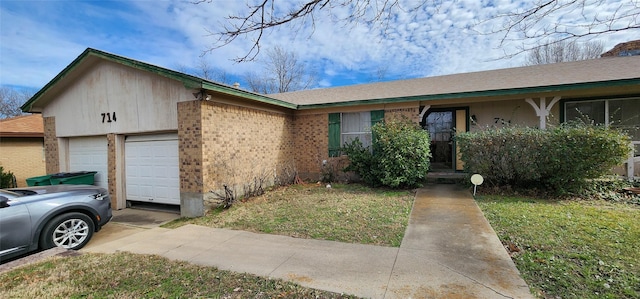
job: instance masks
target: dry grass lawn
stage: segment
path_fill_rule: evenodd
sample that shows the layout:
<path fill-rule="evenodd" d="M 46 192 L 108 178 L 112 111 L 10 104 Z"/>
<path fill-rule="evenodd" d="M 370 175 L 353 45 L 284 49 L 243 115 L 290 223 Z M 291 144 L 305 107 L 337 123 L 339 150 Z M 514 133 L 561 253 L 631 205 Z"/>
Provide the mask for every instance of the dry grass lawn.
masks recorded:
<path fill-rule="evenodd" d="M 188 223 L 212 227 L 234 229 L 265 233 L 284 235 L 301 238 L 306 238 L 399 247 L 406 228 L 414 197 L 413 192 L 407 191 L 373 189 L 355 184 L 342 185 L 336 184 L 329 189 L 322 185 L 308 184 L 283 187 L 268 192 L 264 195 L 240 202 L 236 202 L 230 209 L 212 209 L 204 217 L 191 219 L 180 219 L 164 226 L 167 227 L 177 227 Z"/>

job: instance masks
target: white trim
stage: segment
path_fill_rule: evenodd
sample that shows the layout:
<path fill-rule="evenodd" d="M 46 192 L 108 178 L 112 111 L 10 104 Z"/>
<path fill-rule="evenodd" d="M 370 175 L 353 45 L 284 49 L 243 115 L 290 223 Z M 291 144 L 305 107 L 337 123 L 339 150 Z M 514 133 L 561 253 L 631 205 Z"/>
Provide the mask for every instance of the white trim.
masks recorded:
<path fill-rule="evenodd" d="M 419 118 L 420 116 L 420 120 L 421 122 L 424 117 L 424 116 L 429 109 L 430 109 L 431 105 L 425 105 L 422 110 L 421 112 L 420 110 Z"/>
<path fill-rule="evenodd" d="M 639 160 L 640 160 L 640 157 L 635 157 L 635 145 L 640 145 L 640 141 L 633 141 L 631 142 L 632 148 L 632 150 L 627 161 L 627 177 L 628 181 L 632 182 L 634 180 L 635 172 L 635 162 Z"/>
<path fill-rule="evenodd" d="M 165 133 L 161 134 L 139 135 L 134 135 L 126 136 L 125 141 L 126 143 L 133 142 L 159 141 L 170 140 L 178 140 L 178 136 L 177 133 Z"/>
<path fill-rule="evenodd" d="M 547 107 L 546 102 L 546 98 L 541 96 L 539 106 L 534 102 L 532 98 L 526 98 L 525 101 L 533 107 L 536 113 L 539 118 L 539 129 L 546 129 L 546 120 L 549 115 L 552 108 L 561 98 L 561 96 L 555 96 L 551 101 Z"/>
<path fill-rule="evenodd" d="M 119 210 L 126 208 L 126 193 L 125 152 L 125 135 L 115 135 L 115 145 L 114 143 L 115 151 L 115 182 L 116 186 L 115 190 L 117 199 L 115 209 Z"/>

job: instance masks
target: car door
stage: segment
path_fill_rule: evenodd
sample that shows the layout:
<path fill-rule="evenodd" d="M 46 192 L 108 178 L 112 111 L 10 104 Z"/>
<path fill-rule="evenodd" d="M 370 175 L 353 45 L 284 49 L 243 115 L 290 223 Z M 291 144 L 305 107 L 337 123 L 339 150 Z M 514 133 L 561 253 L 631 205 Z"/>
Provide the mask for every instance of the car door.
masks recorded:
<path fill-rule="evenodd" d="M 0 258 L 10 255 L 16 254 L 23 251 L 28 250 L 31 241 L 32 231 L 31 222 L 29 212 L 26 204 L 22 203 L 16 198 L 10 199 L 4 196 L 0 195 L 0 199 L 2 199 L 2 203 L 0 203 Z"/>

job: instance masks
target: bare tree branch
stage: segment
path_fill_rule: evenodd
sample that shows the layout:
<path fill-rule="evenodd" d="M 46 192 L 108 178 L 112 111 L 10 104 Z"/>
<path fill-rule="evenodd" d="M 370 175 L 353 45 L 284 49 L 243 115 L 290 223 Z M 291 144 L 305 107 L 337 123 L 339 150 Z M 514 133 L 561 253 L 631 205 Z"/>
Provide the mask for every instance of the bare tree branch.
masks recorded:
<path fill-rule="evenodd" d="M 361 22 L 378 25 L 384 28 L 388 28 L 395 12 L 399 10 L 412 12 L 416 12 L 420 7 L 441 2 L 443 0 L 422 0 L 417 2 L 409 1 L 412 7 L 406 8 L 401 5 L 402 0 L 310 0 L 301 3 L 293 9 L 283 13 L 275 8 L 278 0 L 265 0 L 253 1 L 249 0 L 247 4 L 247 13 L 240 15 L 230 15 L 226 18 L 226 22 L 220 31 L 208 31 L 209 35 L 216 37 L 212 47 L 204 52 L 207 53 L 231 43 L 241 36 L 252 37 L 252 45 L 245 55 L 235 58 L 234 61 L 239 62 L 253 61 L 260 52 L 262 39 L 266 31 L 284 25 L 288 25 L 297 21 L 303 22 L 309 19 L 311 27 L 315 29 L 315 15 L 321 11 L 326 12 L 335 22 L 343 25 L 356 24 Z M 346 8 L 350 12 L 346 18 L 338 17 L 331 12 L 336 8 Z M 192 3 L 196 4 L 203 4 L 210 3 L 214 0 L 200 0 Z"/>
<path fill-rule="evenodd" d="M 196 66 L 195 69 L 190 68 L 183 64 L 178 64 L 174 67 L 177 71 L 199 77 L 208 80 L 214 81 L 219 83 L 228 84 L 232 84 L 231 79 L 229 75 L 225 70 L 212 66 L 210 62 L 204 57 L 200 56 L 197 62 L 195 62 Z"/>
<path fill-rule="evenodd" d="M 496 16 L 484 22 L 503 20 L 503 26 L 486 34 L 501 34 L 500 47 L 506 43 L 519 42 L 518 50 L 512 53 L 507 53 L 505 57 L 510 57 L 551 45 L 574 41 L 585 38 L 593 38 L 603 35 L 623 31 L 636 30 L 640 29 L 640 2 L 636 0 L 624 0 L 617 2 L 617 6 L 613 12 L 609 14 L 600 13 L 590 16 L 585 11 L 585 7 L 595 7 L 612 4 L 605 0 L 548 0 L 540 2 L 536 2 L 534 6 L 526 9 Z M 575 23 L 563 23 L 552 21 L 560 16 L 570 14 L 579 11 L 583 21 Z"/>
<path fill-rule="evenodd" d="M 500 47 L 507 43 L 519 43 L 516 53 L 506 53 L 504 58 L 515 56 L 548 44 L 558 43 L 586 38 L 590 38 L 622 31 L 640 29 L 640 0 L 622 0 L 615 3 L 605 0 L 535 0 L 530 6 L 516 11 L 497 15 L 478 23 L 501 22 L 499 27 L 482 34 L 496 34 L 500 36 Z M 221 30 L 213 30 L 208 33 L 217 38 L 205 54 L 233 42 L 239 37 L 247 37 L 252 39 L 252 45 L 245 55 L 235 58 L 236 62 L 253 61 L 260 52 L 262 40 L 267 31 L 283 25 L 306 24 L 315 29 L 316 15 L 321 12 L 327 14 L 335 24 L 345 26 L 363 23 L 380 27 L 385 35 L 397 12 L 407 12 L 415 16 L 420 13 L 425 13 L 421 9 L 428 7 L 438 9 L 443 3 L 454 1 L 438 0 L 405 1 L 399 0 L 308 0 L 300 2 L 288 11 L 283 11 L 277 7 L 278 0 L 246 0 L 247 9 L 245 13 L 228 16 Z M 589 14 L 585 8 L 617 4 L 613 13 L 606 14 L 602 12 L 595 15 Z M 572 24 L 552 21 L 566 15 L 575 13 L 581 15 L 584 21 Z M 214 0 L 198 0 L 192 3 L 201 5 L 210 4 Z M 345 17 L 332 11 L 337 8 L 348 11 Z"/>
<path fill-rule="evenodd" d="M 296 54 L 285 50 L 279 47 L 275 47 L 267 52 L 268 59 L 263 63 L 264 71 L 260 74 L 253 72 L 245 74 L 245 80 L 250 90 L 254 92 L 266 94 L 287 92 L 306 89 L 310 88 L 316 81 L 315 73 L 299 61 Z"/>
<path fill-rule="evenodd" d="M 7 87 L 0 87 L 0 119 L 8 118 L 23 115 L 23 111 L 19 108 L 28 100 L 33 96 L 33 92 L 23 91 L 19 91 L 15 89 Z"/>
<path fill-rule="evenodd" d="M 533 65 L 555 63 L 599 58 L 604 50 L 604 43 L 596 41 L 591 41 L 579 44 L 575 41 L 566 42 L 565 40 L 561 42 L 549 42 L 542 46 L 528 51 L 524 65 Z"/>

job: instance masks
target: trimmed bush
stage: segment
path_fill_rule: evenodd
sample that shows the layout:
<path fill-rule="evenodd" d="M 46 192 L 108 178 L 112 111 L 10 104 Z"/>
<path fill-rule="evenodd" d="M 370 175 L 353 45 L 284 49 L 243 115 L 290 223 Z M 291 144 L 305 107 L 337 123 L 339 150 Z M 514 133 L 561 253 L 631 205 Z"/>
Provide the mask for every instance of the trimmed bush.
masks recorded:
<path fill-rule="evenodd" d="M 488 183 L 497 186 L 509 186 L 529 188 L 547 188 L 557 193 L 567 192 L 581 185 L 585 180 L 599 177 L 610 172 L 611 168 L 622 163 L 627 158 L 630 151 L 630 140 L 627 135 L 616 130 L 600 126 L 578 125 L 574 124 L 560 126 L 544 130 L 522 127 L 509 127 L 472 132 L 459 133 L 456 137 L 456 141 L 459 146 L 462 160 L 468 173 L 481 173 Z"/>
<path fill-rule="evenodd" d="M 14 183 L 14 176 L 12 172 L 8 171 L 5 172 L 3 167 L 1 165 L 0 168 L 0 188 L 9 188 L 16 187 Z"/>
<path fill-rule="evenodd" d="M 366 148 L 357 139 L 350 143 L 345 145 L 341 150 L 349 156 L 350 165 L 343 170 L 356 172 L 366 184 L 373 186 L 388 186 L 394 188 L 414 187 L 420 185 L 424 180 L 429 169 L 430 147 L 429 133 L 424 130 L 410 120 L 404 119 L 378 123 L 372 127 L 373 141 L 372 149 Z"/>

